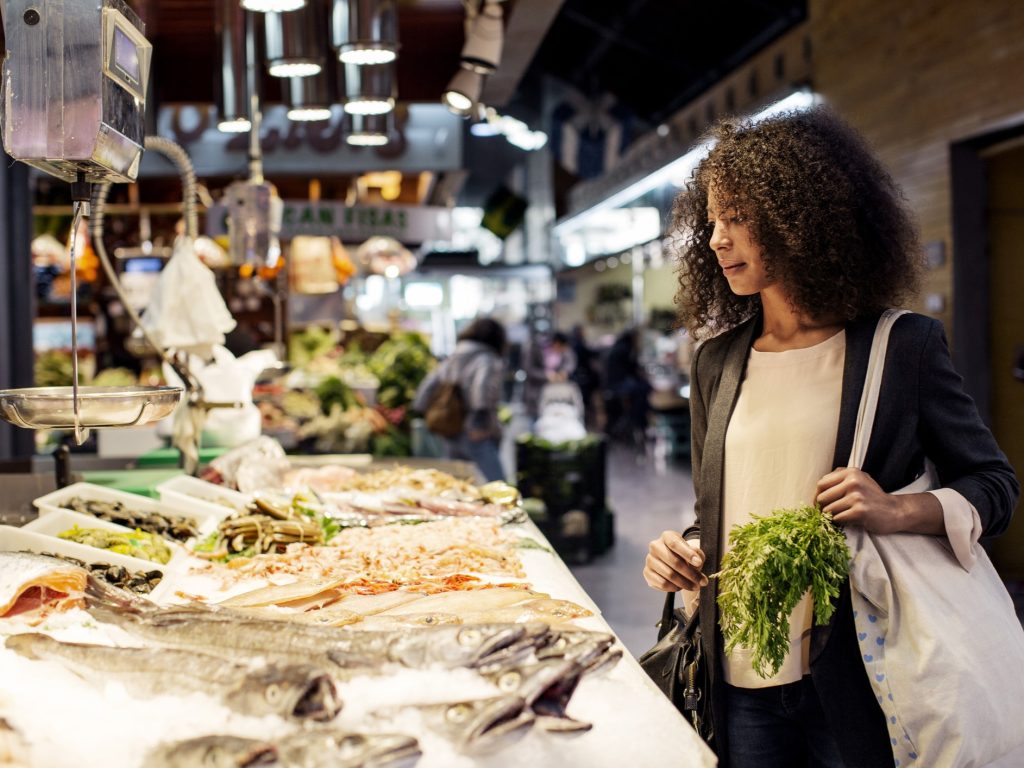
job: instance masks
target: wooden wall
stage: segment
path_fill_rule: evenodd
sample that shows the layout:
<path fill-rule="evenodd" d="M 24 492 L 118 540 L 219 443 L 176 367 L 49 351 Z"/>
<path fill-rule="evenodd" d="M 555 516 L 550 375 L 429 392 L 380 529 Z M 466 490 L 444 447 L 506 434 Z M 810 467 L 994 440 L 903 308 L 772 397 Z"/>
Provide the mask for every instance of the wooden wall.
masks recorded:
<path fill-rule="evenodd" d="M 1019 0 L 899 0 L 808 0 L 814 89 L 865 134 L 902 187 L 918 218 L 923 242 L 945 254 L 945 262 L 928 272 L 918 309 L 939 317 L 952 332 L 953 253 L 952 249 L 950 144 L 1016 125 L 1024 126 L 1024 3 Z M 945 306 L 925 308 L 924 299 L 928 294 Z"/>

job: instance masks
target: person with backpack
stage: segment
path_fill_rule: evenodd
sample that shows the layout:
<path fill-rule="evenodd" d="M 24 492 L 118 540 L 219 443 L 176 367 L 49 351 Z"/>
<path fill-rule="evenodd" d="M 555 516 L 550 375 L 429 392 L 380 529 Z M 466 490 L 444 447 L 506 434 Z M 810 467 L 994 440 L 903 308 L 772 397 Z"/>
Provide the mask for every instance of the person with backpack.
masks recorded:
<path fill-rule="evenodd" d="M 506 477 L 499 455 L 501 432 L 498 413 L 505 373 L 504 355 L 506 346 L 506 331 L 501 323 L 489 317 L 479 317 L 461 331 L 452 355 L 435 368 L 421 383 L 412 408 L 423 414 L 428 430 L 445 438 L 448 458 L 473 461 L 487 481 L 502 480 Z"/>

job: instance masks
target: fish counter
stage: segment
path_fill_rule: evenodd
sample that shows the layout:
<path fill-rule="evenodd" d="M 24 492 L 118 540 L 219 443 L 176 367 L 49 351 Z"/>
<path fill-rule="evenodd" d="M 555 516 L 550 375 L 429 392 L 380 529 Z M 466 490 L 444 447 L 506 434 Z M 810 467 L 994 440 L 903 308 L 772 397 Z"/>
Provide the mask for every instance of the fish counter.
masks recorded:
<path fill-rule="evenodd" d="M 478 487 L 433 470 L 402 468 L 359 473 L 338 466 L 257 474 L 259 488 L 227 475 L 222 486 L 182 477 L 159 502 L 82 483 L 38 499 L 39 517 L 22 528 L 0 527 L 0 765 L 63 766 L 404 766 L 641 765 L 714 766 L 715 757 L 616 639 L 599 611 L 532 522 L 522 516 L 515 490 L 500 483 Z"/>

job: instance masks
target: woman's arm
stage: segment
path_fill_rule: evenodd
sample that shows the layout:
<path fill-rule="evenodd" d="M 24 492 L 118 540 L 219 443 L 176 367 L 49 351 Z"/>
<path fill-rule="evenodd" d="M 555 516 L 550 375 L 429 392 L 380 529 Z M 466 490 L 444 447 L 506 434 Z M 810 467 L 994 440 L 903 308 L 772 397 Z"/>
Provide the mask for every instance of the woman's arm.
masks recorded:
<path fill-rule="evenodd" d="M 960 514 L 944 508 L 957 495 L 968 503 L 968 514 L 978 514 L 983 535 L 994 535 L 1005 531 L 1019 496 L 1019 484 L 1010 466 L 978 412 L 971 398 L 963 391 L 962 380 L 953 367 L 941 324 L 934 320 L 922 349 L 919 367 L 919 431 L 926 456 L 935 465 L 946 504 L 935 493 L 903 494 L 886 494 L 869 475 L 857 469 L 841 468 L 823 477 L 818 484 L 818 502 L 839 524 L 856 523 L 875 533 L 909 532 L 942 535 L 948 533 L 947 514 Z"/>

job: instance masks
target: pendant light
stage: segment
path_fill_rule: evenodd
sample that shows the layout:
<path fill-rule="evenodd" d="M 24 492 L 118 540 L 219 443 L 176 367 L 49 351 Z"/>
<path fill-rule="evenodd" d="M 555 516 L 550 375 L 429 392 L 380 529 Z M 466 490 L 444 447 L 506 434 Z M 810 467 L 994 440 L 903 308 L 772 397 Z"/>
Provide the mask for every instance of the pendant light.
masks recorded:
<path fill-rule="evenodd" d="M 253 17 L 240 7 L 237 0 L 217 0 L 215 23 L 215 33 L 218 44 L 218 69 L 215 79 L 215 100 L 218 116 L 218 129 L 223 132 L 234 133 L 243 133 L 250 130 L 250 98 L 255 79 L 248 77 L 248 55 L 255 56 L 255 30 Z"/>
<path fill-rule="evenodd" d="M 321 72 L 327 60 L 327 40 L 321 24 L 325 9 L 320 0 L 310 0 L 305 7 L 288 13 L 273 12 L 265 14 L 264 27 L 267 69 L 270 75 L 283 78 L 306 77 L 315 75 Z"/>
<path fill-rule="evenodd" d="M 377 147 L 387 145 L 395 133 L 394 112 L 384 114 L 372 115 L 346 114 L 344 118 L 343 131 L 347 145 L 359 147 Z"/>
<path fill-rule="evenodd" d="M 308 0 L 241 0 L 241 7 L 246 10 L 260 13 L 281 12 L 281 13 L 293 11 L 302 8 L 306 6 Z"/>
<path fill-rule="evenodd" d="M 365 115 L 384 114 L 393 110 L 395 105 L 395 86 L 394 67 L 393 63 L 368 65 L 359 65 L 344 63 L 340 65 L 343 82 L 342 93 L 342 101 L 346 112 L 355 115 Z"/>
<path fill-rule="evenodd" d="M 301 122 L 312 122 L 329 120 L 332 115 L 331 105 L 334 101 L 327 72 L 325 71 L 310 77 L 292 77 L 283 82 L 283 99 L 289 120 Z"/>
<path fill-rule="evenodd" d="M 331 18 L 331 44 L 342 62 L 359 65 L 383 64 L 394 61 L 397 57 L 398 41 L 397 0 L 333 0 Z"/>

